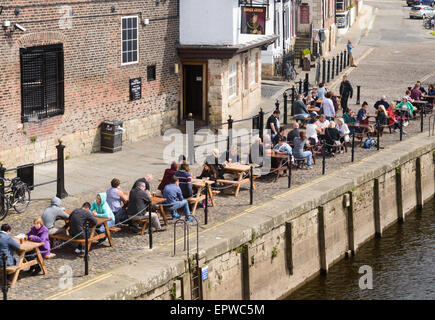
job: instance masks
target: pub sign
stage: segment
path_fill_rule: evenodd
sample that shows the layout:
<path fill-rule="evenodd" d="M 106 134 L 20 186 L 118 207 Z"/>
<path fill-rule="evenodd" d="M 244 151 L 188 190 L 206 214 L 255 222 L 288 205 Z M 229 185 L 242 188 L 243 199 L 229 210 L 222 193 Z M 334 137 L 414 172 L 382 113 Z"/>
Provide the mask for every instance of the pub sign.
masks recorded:
<path fill-rule="evenodd" d="M 241 34 L 248 34 L 265 35 L 265 27 L 266 7 L 248 7 L 244 6 L 246 7 L 241 7 Z"/>

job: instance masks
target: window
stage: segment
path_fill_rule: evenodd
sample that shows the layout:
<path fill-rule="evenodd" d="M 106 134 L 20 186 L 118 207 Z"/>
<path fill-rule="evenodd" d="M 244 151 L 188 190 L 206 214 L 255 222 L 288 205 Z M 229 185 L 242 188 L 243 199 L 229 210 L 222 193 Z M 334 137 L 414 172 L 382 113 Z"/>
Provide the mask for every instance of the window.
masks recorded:
<path fill-rule="evenodd" d="M 122 20 L 122 65 L 137 63 L 138 61 L 138 16 L 130 16 L 128 17 L 123 17 Z"/>
<path fill-rule="evenodd" d="M 63 53 L 63 44 L 52 45 L 24 48 L 20 48 L 21 78 L 22 122 L 27 122 L 63 114 L 64 110 L 64 76 Z"/>
<path fill-rule="evenodd" d="M 156 65 L 150 65 L 152 66 L 147 66 L 147 80 L 148 82 L 156 80 Z"/>
<path fill-rule="evenodd" d="M 253 85 L 257 82 L 256 79 L 256 57 L 257 56 L 253 55 L 251 57 L 251 64 L 250 68 L 251 72 L 250 79 L 250 84 Z"/>
<path fill-rule="evenodd" d="M 236 82 L 237 74 L 236 65 L 234 64 L 230 64 L 229 69 L 229 98 L 232 98 L 236 96 L 237 95 L 236 86 Z"/>
<path fill-rule="evenodd" d="M 345 10 L 345 1 L 343 0 L 336 0 L 336 10 Z"/>

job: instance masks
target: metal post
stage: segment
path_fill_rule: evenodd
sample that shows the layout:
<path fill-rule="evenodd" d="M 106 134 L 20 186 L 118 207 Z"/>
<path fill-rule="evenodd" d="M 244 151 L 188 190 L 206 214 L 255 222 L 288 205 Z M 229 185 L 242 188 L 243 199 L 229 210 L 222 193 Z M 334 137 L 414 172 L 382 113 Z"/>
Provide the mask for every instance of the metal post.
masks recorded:
<path fill-rule="evenodd" d="M 3 300 L 7 300 L 7 293 L 8 289 L 7 276 L 6 267 L 7 269 L 6 262 L 6 257 L 5 253 L 2 253 L 3 274 L 3 283 L 2 288 L 3 296 Z"/>
<path fill-rule="evenodd" d="M 326 79 L 326 61 L 327 60 L 323 59 L 322 64 L 322 82 L 325 83 Z"/>
<path fill-rule="evenodd" d="M 149 233 L 149 248 L 151 249 L 153 248 L 153 244 L 152 221 L 152 200 L 148 201 L 149 217 L 148 229 Z"/>
<path fill-rule="evenodd" d="M 287 102 L 288 104 L 287 99 L 287 94 L 284 90 L 283 96 L 284 102 L 284 124 L 287 124 L 287 106 L 288 108 Z"/>
<path fill-rule="evenodd" d="M 298 93 L 301 94 L 302 92 L 302 80 L 300 79 L 298 83 L 299 85 L 299 89 Z"/>
<path fill-rule="evenodd" d="M 355 132 L 353 132 L 352 139 L 352 143 L 351 158 L 351 162 L 354 162 L 354 155 L 355 139 Z"/>
<path fill-rule="evenodd" d="M 334 79 L 335 67 L 335 57 L 333 57 L 332 60 L 332 68 L 331 79 Z"/>
<path fill-rule="evenodd" d="M 260 108 L 259 115 L 259 136 L 263 141 L 264 124 L 264 113 L 262 108 Z"/>
<path fill-rule="evenodd" d="M 292 169 L 291 160 L 291 156 L 289 156 L 288 159 L 287 163 L 288 175 L 288 187 L 290 190 L 291 186 L 291 181 Z"/>
<path fill-rule="evenodd" d="M 87 275 L 89 274 L 88 265 L 89 254 L 88 249 L 89 248 L 88 243 L 88 225 L 86 221 L 84 225 L 85 241 L 85 253 L 84 257 L 85 267 L 85 275 Z"/>
<path fill-rule="evenodd" d="M 349 67 L 350 62 L 350 58 L 349 53 L 350 52 L 346 51 L 347 59 L 347 67 Z"/>
<path fill-rule="evenodd" d="M 400 141 L 402 141 L 403 135 L 403 121 L 402 119 L 403 115 L 403 111 L 400 111 Z"/>
<path fill-rule="evenodd" d="M 340 55 L 340 72 L 342 72 L 343 68 L 343 52 L 341 52 Z"/>
<path fill-rule="evenodd" d="M 329 59 L 327 63 L 328 64 L 327 69 L 327 83 L 329 83 L 330 79 L 330 68 L 331 62 Z"/>
<path fill-rule="evenodd" d="M 188 141 L 187 149 L 188 147 L 187 154 L 187 160 L 190 165 L 194 164 L 195 159 L 194 140 L 194 121 L 191 117 L 191 114 L 189 114 L 189 118 L 186 121 L 186 125 L 187 143 Z"/>
<path fill-rule="evenodd" d="M 338 76 L 339 72 L 339 54 L 337 54 L 336 61 L 336 76 Z"/>
<path fill-rule="evenodd" d="M 309 85 L 309 73 L 307 73 L 305 74 L 304 87 L 304 95 L 306 96 L 308 93 L 309 87 L 308 89 Z"/>
<path fill-rule="evenodd" d="M 376 120 L 377 132 L 377 149 L 379 152 L 380 146 L 380 124 L 378 120 Z"/>
<path fill-rule="evenodd" d="M 423 114 L 424 113 L 420 112 L 421 126 L 421 132 L 425 131 L 424 130 L 424 127 Z M 423 106 L 423 110 L 422 110 L 425 114 L 425 106 Z"/>
<path fill-rule="evenodd" d="M 57 191 L 56 196 L 61 199 L 62 199 L 68 196 L 68 194 L 65 189 L 65 185 L 64 166 L 64 150 L 65 146 L 61 144 L 63 142 L 59 140 L 59 145 L 56 146 L 57 152 Z"/>
<path fill-rule="evenodd" d="M 205 201 L 204 214 L 205 222 L 204 222 L 206 226 L 208 223 L 208 194 L 209 190 L 208 183 L 207 181 L 205 184 L 206 193 L 205 191 Z"/>
<path fill-rule="evenodd" d="M 6 167 L 5 169 L 1 163 L 0 166 L 0 178 L 4 179 L 6 170 Z M 0 211 L 5 209 L 4 197 L 0 197 Z M 0 194 L 4 194 L 4 185 L 3 181 L 0 181 Z"/>
<path fill-rule="evenodd" d="M 254 204 L 253 203 L 253 190 L 254 184 L 253 179 L 254 181 L 253 176 L 253 166 L 251 166 L 250 169 L 250 205 Z"/>
<path fill-rule="evenodd" d="M 322 154 L 323 152 L 322 159 L 322 175 L 326 174 L 325 173 L 326 165 L 326 151 L 325 144 L 323 144 L 322 149 Z"/>
<path fill-rule="evenodd" d="M 357 85 L 357 99 L 356 104 L 359 105 L 360 103 L 360 92 L 361 86 L 359 85 Z"/>
<path fill-rule="evenodd" d="M 294 111 L 293 104 L 295 100 L 295 86 L 293 85 L 291 89 L 292 90 L 291 99 L 291 116 L 294 116 Z"/>
<path fill-rule="evenodd" d="M 228 127 L 227 147 L 228 152 L 231 148 L 232 144 L 232 133 L 233 121 L 231 117 L 231 115 L 229 115 L 229 117 L 227 121 Z M 229 153 L 227 153 L 226 161 L 227 160 L 228 162 Z"/>

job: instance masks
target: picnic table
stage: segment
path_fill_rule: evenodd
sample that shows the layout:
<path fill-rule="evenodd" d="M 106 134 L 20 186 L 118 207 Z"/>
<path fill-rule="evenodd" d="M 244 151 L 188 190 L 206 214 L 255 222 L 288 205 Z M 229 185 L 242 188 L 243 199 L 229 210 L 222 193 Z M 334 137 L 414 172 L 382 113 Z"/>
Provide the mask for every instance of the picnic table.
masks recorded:
<path fill-rule="evenodd" d="M 193 207 L 191 213 L 194 214 L 196 210 L 198 203 L 205 200 L 205 195 L 200 193 L 201 191 L 205 186 L 206 181 L 208 184 L 208 188 L 207 192 L 210 199 L 214 208 L 215 204 L 213 197 L 213 192 L 211 188 L 211 186 L 216 183 L 215 182 L 211 180 L 207 179 L 201 179 L 193 178 L 192 181 L 192 186 L 197 190 L 196 195 L 193 196 L 187 199 L 189 203 L 193 203 Z"/>
<path fill-rule="evenodd" d="M 43 259 L 39 249 L 40 246 L 44 245 L 44 243 L 33 242 L 33 241 L 23 239 L 21 244 L 19 239 L 15 238 L 13 239 L 19 243 L 20 243 L 20 248 L 17 252 L 19 255 L 17 264 L 14 266 L 8 266 L 6 269 L 7 274 L 13 274 L 13 278 L 10 287 L 13 288 L 18 280 L 19 273 L 23 270 L 35 265 L 39 264 L 44 274 L 48 273 L 44 264 L 44 259 Z M 33 252 L 36 254 L 36 259 L 28 261 L 25 257 L 25 253 L 30 253 Z"/>
<path fill-rule="evenodd" d="M 221 183 L 225 185 L 231 185 L 235 186 L 235 196 L 237 197 L 238 194 L 240 189 L 241 185 L 250 182 L 250 167 L 251 166 L 242 164 L 234 163 L 230 163 L 223 167 L 223 172 L 226 173 L 224 172 L 230 173 L 236 176 L 236 180 L 217 179 L 216 182 Z M 253 184 L 253 188 L 255 191 L 255 184 Z M 247 178 L 246 176 L 247 173 Z M 255 178 L 257 177 L 252 177 Z"/>
<path fill-rule="evenodd" d="M 157 213 L 157 215 L 162 217 L 164 222 L 164 226 L 168 226 L 168 223 L 165 211 L 163 204 L 166 200 L 166 198 L 161 197 L 154 194 L 152 195 L 151 202 L 152 206 L 160 205 L 159 206 L 159 210 Z M 148 226 L 149 221 L 149 217 L 139 216 L 132 219 L 132 220 L 140 224 L 142 224 L 141 235 L 143 235 Z M 147 212 L 143 213 L 146 214 Z"/>
<path fill-rule="evenodd" d="M 276 183 L 282 171 L 289 169 L 287 165 L 283 165 L 284 160 L 291 161 L 290 155 L 286 154 L 276 153 L 275 150 L 272 150 L 270 154 L 271 158 L 273 159 L 277 159 L 278 161 L 278 163 L 277 168 L 272 167 L 271 169 L 274 170 L 276 170 L 276 176 L 275 181 Z"/>
<path fill-rule="evenodd" d="M 98 223 L 92 227 L 90 235 L 88 239 L 88 251 L 90 250 L 92 243 L 97 242 L 97 241 L 106 237 L 109 241 L 110 246 L 113 247 L 114 245 L 112 237 L 110 232 L 116 232 L 120 230 L 120 228 L 114 227 L 108 228 L 107 222 L 111 220 L 110 218 L 104 218 L 96 217 Z M 70 235 L 58 233 L 60 234 L 56 234 L 50 235 L 50 239 L 55 239 L 63 241 L 69 241 L 83 245 L 85 244 L 85 239 L 80 239 L 71 237 Z M 96 234 L 96 228 L 102 225 L 103 224 L 105 228 L 105 232 L 100 234 Z M 71 212 L 66 210 L 64 211 L 70 216 Z M 69 223 L 68 219 L 62 219 Z M 66 228 L 68 230 L 69 228 L 69 224 Z"/>

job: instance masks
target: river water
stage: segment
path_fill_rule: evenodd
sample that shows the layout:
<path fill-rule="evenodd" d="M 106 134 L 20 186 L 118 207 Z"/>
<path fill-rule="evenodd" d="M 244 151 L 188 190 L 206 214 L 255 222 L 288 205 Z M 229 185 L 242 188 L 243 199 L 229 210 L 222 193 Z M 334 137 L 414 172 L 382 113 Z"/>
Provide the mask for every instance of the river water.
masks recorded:
<path fill-rule="evenodd" d="M 403 224 L 397 223 L 385 230 L 381 239 L 372 239 L 359 249 L 354 257 L 342 260 L 330 268 L 326 276 L 318 276 L 288 296 L 286 300 L 303 299 L 339 300 L 358 299 L 435 299 L 435 199 L 425 204 L 423 212 L 416 211 L 406 216 Z M 368 266 L 372 267 L 373 283 L 373 289 L 359 289 L 360 278 L 364 276 L 361 282 L 366 283 L 365 279 L 368 275 L 366 271 L 361 270 L 361 275 L 359 271 L 361 266 Z"/>

